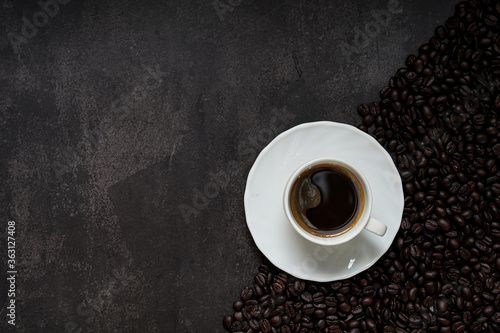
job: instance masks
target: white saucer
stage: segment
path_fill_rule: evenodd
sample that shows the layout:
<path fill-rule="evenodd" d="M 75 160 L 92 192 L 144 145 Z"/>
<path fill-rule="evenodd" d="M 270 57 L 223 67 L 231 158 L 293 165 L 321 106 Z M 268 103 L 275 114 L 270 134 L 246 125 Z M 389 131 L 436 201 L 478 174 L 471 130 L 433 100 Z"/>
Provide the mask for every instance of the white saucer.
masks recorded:
<path fill-rule="evenodd" d="M 259 155 L 249 173 L 244 196 L 245 211 L 248 227 L 257 246 L 274 265 L 298 278 L 321 282 L 338 280 L 348 278 L 370 267 L 387 251 L 399 230 L 404 204 L 404 199 L 401 179 L 391 157 L 377 141 L 367 134 L 352 126 L 338 123 L 324 121 L 302 124 L 279 134 Z M 383 238 L 365 230 L 348 243 L 330 247 L 314 244 L 301 237 L 288 221 L 283 208 L 283 193 L 287 179 L 298 167 L 311 160 L 327 156 L 338 158 L 352 163 L 367 177 L 373 196 L 372 216 L 387 225 L 387 231 Z"/>

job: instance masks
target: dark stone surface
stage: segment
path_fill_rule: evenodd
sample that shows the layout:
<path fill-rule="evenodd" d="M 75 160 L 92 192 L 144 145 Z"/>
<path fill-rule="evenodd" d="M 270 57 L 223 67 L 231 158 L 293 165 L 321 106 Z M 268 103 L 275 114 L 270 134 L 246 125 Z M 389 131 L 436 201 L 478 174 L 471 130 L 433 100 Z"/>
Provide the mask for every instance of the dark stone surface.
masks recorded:
<path fill-rule="evenodd" d="M 246 176 L 258 152 L 278 133 L 299 123 L 320 120 L 360 123 L 355 111 L 359 103 L 377 100 L 378 92 L 405 59 L 433 35 L 434 28 L 452 14 L 454 5 L 448 1 L 295 1 L 220 1 L 235 5 L 219 16 L 212 1 L 72 1 L 51 9 L 54 17 L 35 14 L 42 9 L 36 1 L 0 1 L 0 144 L 2 277 L 7 264 L 6 243 L 7 220 L 16 220 L 17 267 L 16 330 L 20 332 L 222 332 L 222 320 L 243 287 L 250 284 L 259 263 L 263 260 L 245 225 L 243 199 Z M 384 10 L 393 9 L 388 22 L 380 20 L 371 37 L 347 55 L 341 51 L 347 44 L 353 46 L 356 31 L 375 21 L 371 12 Z M 210 190 L 211 176 L 233 171 L 226 187 L 195 206 L 198 191 Z M 1 331 L 13 330 L 6 322 L 7 283 L 0 279 Z M 33 23 L 34 13 L 40 28 L 23 31 L 23 16 Z M 183 216 L 179 207 L 189 207 L 198 214 Z"/>

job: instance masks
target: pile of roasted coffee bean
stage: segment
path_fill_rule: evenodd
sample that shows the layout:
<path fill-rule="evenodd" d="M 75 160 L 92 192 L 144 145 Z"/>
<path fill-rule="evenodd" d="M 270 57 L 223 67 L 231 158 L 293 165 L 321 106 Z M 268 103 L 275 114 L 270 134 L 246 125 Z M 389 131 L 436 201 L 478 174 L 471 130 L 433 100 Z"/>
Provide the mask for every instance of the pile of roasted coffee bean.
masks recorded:
<path fill-rule="evenodd" d="M 358 112 L 363 118 L 359 128 L 373 135 L 395 158 L 404 185 L 405 205 L 401 228 L 388 252 L 371 268 L 350 279 L 331 283 L 317 283 L 298 280 L 270 266 L 260 266 L 253 286 L 241 291 L 241 298 L 234 303 L 234 314 L 224 317 L 223 326 L 231 332 L 500 332 L 500 131 L 500 40 L 499 31 L 500 3 L 478 0 L 458 3 L 454 16 L 436 29 L 433 37 L 418 49 L 418 55 L 409 55 L 405 64 L 380 92 L 381 102 L 360 106 Z"/>

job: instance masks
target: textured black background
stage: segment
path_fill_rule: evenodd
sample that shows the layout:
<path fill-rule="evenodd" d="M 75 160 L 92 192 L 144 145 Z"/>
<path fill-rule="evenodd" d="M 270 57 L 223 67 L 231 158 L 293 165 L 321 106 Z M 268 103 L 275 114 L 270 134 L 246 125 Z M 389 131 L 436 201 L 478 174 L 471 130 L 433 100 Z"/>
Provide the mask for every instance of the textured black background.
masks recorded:
<path fill-rule="evenodd" d="M 6 276 L 6 229 L 9 219 L 17 222 L 17 332 L 222 332 L 221 321 L 244 286 L 249 285 L 262 258 L 250 235 L 244 219 L 243 195 L 246 177 L 256 155 L 277 133 L 305 121 L 328 120 L 358 124 L 356 109 L 360 103 L 378 100 L 378 92 L 407 57 L 432 36 L 435 27 L 453 14 L 454 2 L 442 1 L 291 1 L 221 0 L 217 3 L 233 4 L 219 15 L 212 1 L 68 1 L 41 27 L 16 47 L 8 40 L 22 35 L 23 17 L 32 22 L 41 8 L 37 2 L 0 0 L 0 149 L 1 173 L 0 196 L 1 276 Z M 376 20 L 371 13 L 389 8 L 394 9 L 389 22 L 380 21 L 369 39 L 356 44 L 354 34 Z M 231 173 L 228 185 L 201 202 L 197 191 L 210 190 L 211 176 L 225 172 Z M 0 331 L 13 330 L 6 322 L 7 283 L 3 277 L 0 284 Z M 183 217 L 179 207 L 189 207 L 198 213 Z M 355 46 L 348 55 L 341 49 L 346 45 Z"/>

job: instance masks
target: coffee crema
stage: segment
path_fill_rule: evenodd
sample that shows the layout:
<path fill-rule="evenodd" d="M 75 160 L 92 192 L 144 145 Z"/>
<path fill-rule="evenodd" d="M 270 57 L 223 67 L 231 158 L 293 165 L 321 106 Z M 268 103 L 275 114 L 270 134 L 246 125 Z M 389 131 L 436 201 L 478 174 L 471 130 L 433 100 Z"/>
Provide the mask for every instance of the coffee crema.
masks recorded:
<path fill-rule="evenodd" d="M 291 188 L 289 203 L 292 214 L 297 223 L 307 232 L 314 235 L 324 237 L 333 237 L 344 233 L 352 228 L 358 220 L 363 210 L 364 202 L 364 195 L 362 187 L 359 181 L 351 171 L 337 164 L 324 163 L 313 166 L 302 172 L 294 182 Z"/>

